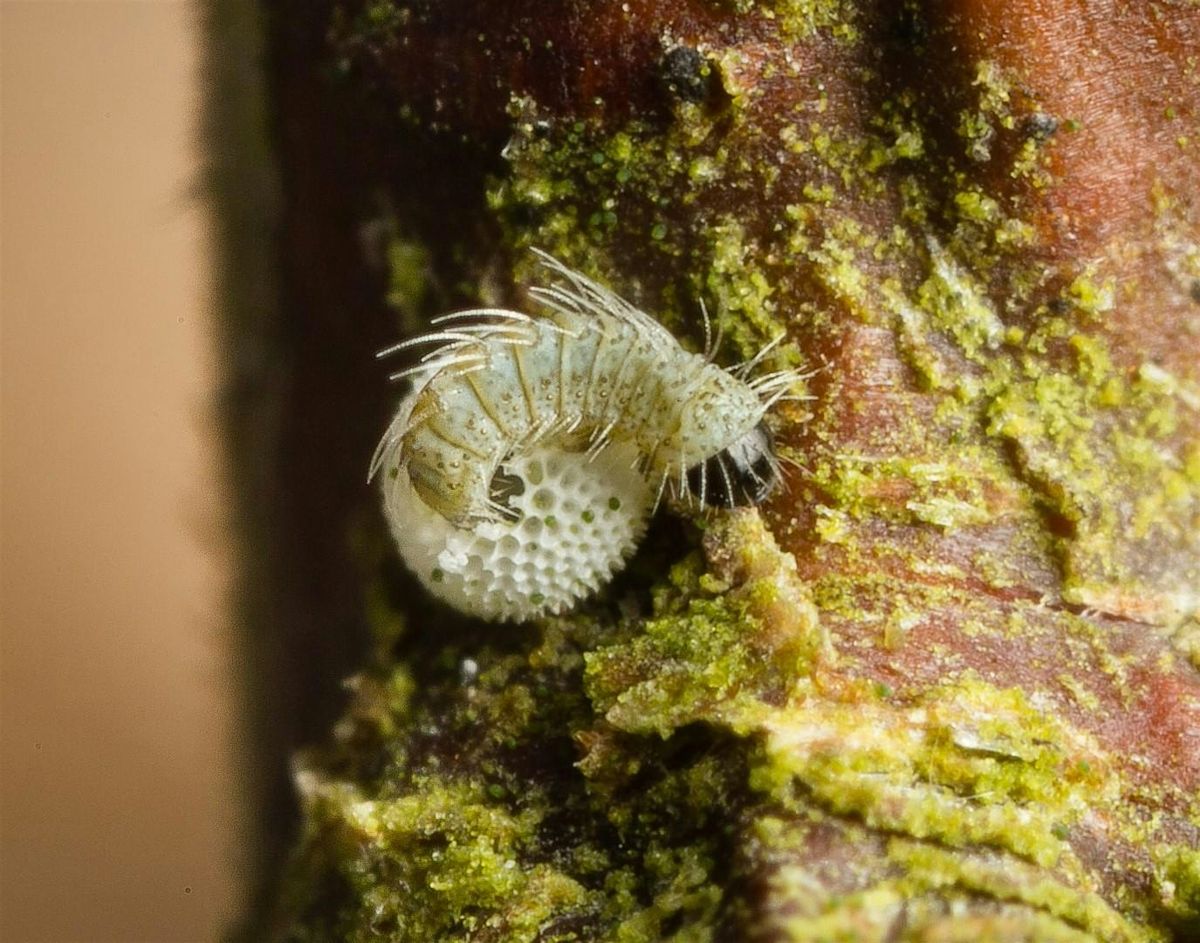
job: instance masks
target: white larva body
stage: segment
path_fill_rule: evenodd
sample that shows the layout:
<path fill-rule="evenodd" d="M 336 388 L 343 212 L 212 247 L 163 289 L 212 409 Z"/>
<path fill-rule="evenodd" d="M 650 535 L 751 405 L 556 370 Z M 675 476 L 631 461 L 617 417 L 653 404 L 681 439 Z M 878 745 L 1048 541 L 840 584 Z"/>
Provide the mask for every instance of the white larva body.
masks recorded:
<path fill-rule="evenodd" d="M 440 318 L 444 329 L 394 347 L 441 344 L 405 374 L 415 381 L 375 454 L 371 473 L 383 472 L 385 513 L 404 562 L 433 594 L 469 614 L 488 619 L 519 621 L 562 610 L 604 585 L 634 549 L 653 508 L 668 488 L 675 496 L 704 498 L 716 485 L 705 477 L 706 464 L 718 457 L 711 475 L 720 474 L 731 503 L 745 483 L 732 481 L 728 471 L 751 476 L 760 493 L 778 472 L 765 433 L 757 432 L 765 411 L 797 377 L 787 370 L 748 382 L 683 349 L 661 325 L 604 288 L 543 255 L 540 260 L 559 280 L 531 292 L 549 311 L 544 320 L 493 308 Z"/>

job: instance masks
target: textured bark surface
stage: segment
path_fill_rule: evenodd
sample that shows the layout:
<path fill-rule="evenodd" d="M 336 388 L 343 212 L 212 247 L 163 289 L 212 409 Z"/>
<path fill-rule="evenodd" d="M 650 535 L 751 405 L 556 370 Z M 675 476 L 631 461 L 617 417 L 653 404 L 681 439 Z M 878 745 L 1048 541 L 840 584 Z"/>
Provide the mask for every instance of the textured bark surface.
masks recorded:
<path fill-rule="evenodd" d="M 353 562 L 365 576 L 378 651 L 331 746 L 300 763 L 307 829 L 275 920 L 290 939 L 507 940 L 1160 940 L 1200 933 L 1200 292 L 1200 7 L 1188 2 L 838 2 L 834 0 L 597 0 L 548 11 L 538 0 L 443 0 L 318 6 L 272 29 L 307 45 L 280 58 L 284 183 L 295 218 L 288 283 L 302 306 L 329 292 L 320 330 L 354 335 L 334 348 L 359 356 L 433 314 L 478 300 L 521 305 L 535 245 L 605 282 L 695 342 L 700 301 L 720 316 L 735 360 L 785 330 L 777 362 L 811 367 L 807 401 L 781 408 L 776 438 L 798 469 L 759 512 L 659 521 L 625 578 L 578 614 L 529 626 L 481 628 L 428 605 L 390 560 L 381 522 L 356 516 Z M 340 261 L 303 242 L 314 196 L 341 211 Z M 312 421 L 350 409 L 310 377 Z M 307 347 L 318 375 L 328 338 L 314 332 Z M 383 425 L 385 395 L 361 411 Z M 326 112 L 296 104 L 304 85 Z"/>

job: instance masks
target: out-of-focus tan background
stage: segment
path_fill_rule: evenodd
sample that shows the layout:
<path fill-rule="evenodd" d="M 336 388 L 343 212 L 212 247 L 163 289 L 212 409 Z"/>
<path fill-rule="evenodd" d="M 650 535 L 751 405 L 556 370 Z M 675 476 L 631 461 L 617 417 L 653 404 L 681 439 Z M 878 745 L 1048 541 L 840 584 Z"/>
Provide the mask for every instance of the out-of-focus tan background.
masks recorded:
<path fill-rule="evenodd" d="M 0 1 L 0 404 L 0 780 L 0 941 L 215 940 L 237 901 L 237 796 L 231 769 L 233 667 L 229 665 L 221 502 L 218 484 L 203 207 L 195 195 L 198 172 L 199 38 L 194 7 L 170 0 Z"/>

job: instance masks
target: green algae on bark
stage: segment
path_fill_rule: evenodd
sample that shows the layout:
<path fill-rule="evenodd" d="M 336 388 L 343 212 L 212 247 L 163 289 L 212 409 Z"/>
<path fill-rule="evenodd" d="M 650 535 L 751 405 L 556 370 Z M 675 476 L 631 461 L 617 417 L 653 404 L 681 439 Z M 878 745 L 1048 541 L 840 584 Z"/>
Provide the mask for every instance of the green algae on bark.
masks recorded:
<path fill-rule="evenodd" d="M 685 560 L 656 591 L 653 616 L 606 627 L 584 620 L 547 621 L 514 655 L 475 651 L 417 690 L 405 670 L 358 683 L 356 703 L 330 753 L 306 759 L 298 776 L 309 820 L 299 896 L 331 908 L 337 919 L 313 916 L 297 939 L 660 940 L 718 940 L 726 932 L 742 870 L 785 860 L 760 877 L 790 902 L 781 915 L 768 910 L 752 917 L 803 941 L 836 931 L 855 939 L 879 939 L 907 900 L 918 925 L 943 923 L 954 902 L 983 897 L 997 902 L 993 925 L 1037 939 L 1164 940 L 1141 920 L 1143 904 L 1135 893 L 1111 903 L 1070 843 L 1100 820 L 1138 840 L 1147 834 L 1135 798 L 1100 745 L 1015 690 L 964 679 L 915 700 L 838 676 L 823 666 L 834 657 L 788 555 L 774 547 L 757 514 L 747 512 L 716 522 L 704 537 L 706 564 Z M 819 894 L 821 864 L 801 854 L 814 830 L 831 824 L 893 836 L 870 872 L 855 871 L 857 884 L 829 899 Z M 1197 913 L 1195 850 L 1164 847 L 1148 874 L 1165 902 L 1183 915 Z M 738 862 L 732 875 L 721 860 L 732 852 Z M 356 768 L 364 756 L 375 756 L 373 769 Z M 797 902 L 787 886 L 806 888 Z"/>
<path fill-rule="evenodd" d="M 744 787 L 745 746 L 732 739 L 721 746 L 672 736 L 690 718 L 658 718 L 652 746 L 621 738 L 620 727 L 600 721 L 601 712 L 621 718 L 600 689 L 637 669 L 613 659 L 627 650 L 612 640 L 610 631 L 582 621 L 551 620 L 516 655 L 479 651 L 418 692 L 404 669 L 356 682 L 357 698 L 332 750 L 303 759 L 297 775 L 308 817 L 308 836 L 296 859 L 294 895 L 308 906 L 329 904 L 315 888 L 341 901 L 331 912 L 317 909 L 292 938 L 366 940 L 382 935 L 417 940 L 491 938 L 518 941 L 602 938 L 639 943 L 666 938 L 712 940 L 724 895 L 716 877 L 727 812 Z M 656 593 L 657 644 L 690 655 L 696 707 L 735 700 L 718 679 L 732 667 L 729 652 L 696 636 L 697 625 L 759 626 L 759 649 L 778 658 L 750 690 L 747 663 L 737 664 L 747 699 L 764 697 L 820 652 L 813 610 L 796 585 L 790 559 L 761 542 L 709 535 L 713 572 L 685 563 Z M 553 766 L 556 754 L 570 758 L 572 739 L 585 748 L 578 777 Z M 697 613 L 697 605 L 725 591 L 731 607 Z M 762 537 L 756 515 L 744 515 L 734 529 Z M 375 750 L 384 753 L 372 769 L 357 768 L 358 760 Z M 462 739 L 475 743 L 469 759 L 455 754 Z M 656 699 L 666 707 L 679 693 Z M 661 650 L 645 663 L 660 666 Z M 594 707 L 582 693 L 594 688 Z M 763 626 L 779 635 L 764 638 Z"/>
<path fill-rule="evenodd" d="M 1200 838 L 1200 683 L 1194 615 L 1200 578 L 1200 347 L 1194 286 L 1200 283 L 1200 169 L 1172 155 L 1151 178 L 1123 181 L 1120 228 L 1089 218 L 1079 169 L 1098 146 L 1090 114 L 1041 58 L 1022 63 L 1000 39 L 980 45 L 994 14 L 967 3 L 956 17 L 934 5 L 794 2 L 604 3 L 554 22 L 467 0 L 440 4 L 347 4 L 341 40 L 411 119 L 497 154 L 484 201 L 496 234 L 494 258 L 479 248 L 475 271 L 513 270 L 511 297 L 533 274 L 527 248 L 542 247 L 629 297 L 694 343 L 704 302 L 744 357 L 783 331 L 779 361 L 816 367 L 804 401 L 779 410 L 779 448 L 795 464 L 784 491 L 758 512 L 709 515 L 701 538 L 636 571 L 619 597 L 531 627 L 495 629 L 504 642 L 441 642 L 418 606 L 408 609 L 407 656 L 365 682 L 333 748 L 302 766 L 309 832 L 298 854 L 294 939 L 497 940 L 1154 940 L 1200 925 L 1197 854 Z M 433 231 L 419 253 L 396 254 L 395 286 L 406 286 L 413 259 L 467 254 L 459 235 Z M 1195 125 L 1195 67 L 1167 73 L 1162 94 Z M 1178 11 L 1173 24 L 1152 20 L 1163 50 L 1200 40 L 1200 14 Z M 1150 22 L 1127 10 L 1094 25 L 1118 52 Z M 448 49 L 489 77 L 476 82 Z M 1115 68 L 1097 51 L 1085 69 Z"/>

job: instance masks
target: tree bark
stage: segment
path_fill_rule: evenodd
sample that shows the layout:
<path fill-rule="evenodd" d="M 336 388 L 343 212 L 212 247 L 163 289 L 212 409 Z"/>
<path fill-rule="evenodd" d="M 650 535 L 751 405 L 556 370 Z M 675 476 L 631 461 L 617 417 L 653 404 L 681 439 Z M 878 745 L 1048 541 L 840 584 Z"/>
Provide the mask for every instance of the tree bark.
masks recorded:
<path fill-rule="evenodd" d="M 1200 934 L 1200 44 L 1200 7 L 1187 3 L 780 0 L 525 0 L 351 1 L 333 6 L 270 4 L 273 93 L 283 185 L 283 307 L 292 376 L 278 463 L 288 555 L 303 569 L 287 604 L 326 646 L 341 622 L 370 625 L 374 645 L 331 744 L 297 763 L 305 830 L 270 922 L 276 938 L 302 940 L 1163 940 Z M 792 465 L 784 488 L 760 509 L 657 521 L 627 575 L 577 613 L 524 626 L 482 626 L 439 609 L 399 570 L 360 478 L 394 396 L 370 370 L 371 352 L 441 312 L 482 302 L 529 308 L 533 246 L 550 252 L 653 313 L 689 344 L 701 341 L 700 304 L 716 315 L 736 361 L 784 331 L 776 364 L 808 367 L 807 400 L 779 408 L 775 438 Z"/>

